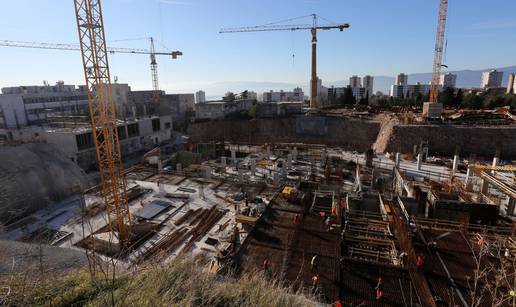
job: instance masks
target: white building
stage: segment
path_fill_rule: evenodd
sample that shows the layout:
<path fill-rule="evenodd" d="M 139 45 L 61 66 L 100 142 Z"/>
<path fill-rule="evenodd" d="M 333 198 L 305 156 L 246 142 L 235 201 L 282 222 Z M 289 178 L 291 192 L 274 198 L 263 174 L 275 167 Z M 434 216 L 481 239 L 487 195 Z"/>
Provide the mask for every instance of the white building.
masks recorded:
<path fill-rule="evenodd" d="M 489 71 L 483 72 L 481 82 L 481 88 L 485 89 L 494 88 L 499 88 L 502 86 L 503 72 L 501 72 L 496 70 L 493 70 Z"/>
<path fill-rule="evenodd" d="M 429 93 L 430 91 L 430 85 L 428 84 L 424 84 L 418 83 L 414 85 L 392 85 L 391 88 L 390 95 L 391 97 L 400 98 L 408 98 L 415 97 L 420 94 L 425 95 Z M 442 87 L 439 88 L 442 89 Z"/>
<path fill-rule="evenodd" d="M 516 93 L 516 80 L 515 75 L 514 73 L 510 73 L 508 80 L 508 83 L 506 93 L 509 94 Z"/>
<path fill-rule="evenodd" d="M 300 88 L 296 88 L 291 92 L 286 92 L 282 90 L 278 92 L 271 91 L 267 92 L 264 92 L 262 96 L 262 101 L 265 102 L 279 102 L 300 101 L 304 101 L 304 94 L 302 89 Z M 249 96 L 248 99 L 250 99 Z"/>
<path fill-rule="evenodd" d="M 358 88 L 362 87 L 361 78 L 355 75 L 351 77 L 350 76 L 349 82 L 349 86 L 351 86 L 351 88 Z"/>
<path fill-rule="evenodd" d="M 408 75 L 407 75 L 403 73 L 399 73 L 396 77 L 395 81 L 395 85 L 399 85 L 403 86 L 408 85 Z"/>
<path fill-rule="evenodd" d="M 455 88 L 456 86 L 457 74 L 447 73 L 446 74 L 442 74 L 440 77 L 440 82 L 439 84 L 444 88 Z"/>
<path fill-rule="evenodd" d="M 370 76 L 371 75 L 367 75 L 363 77 L 363 88 L 365 88 L 366 94 L 367 97 L 371 97 L 373 94 L 373 89 L 374 77 Z"/>
<path fill-rule="evenodd" d="M 221 119 L 232 113 L 244 111 L 249 111 L 255 102 L 255 100 L 251 99 L 241 99 L 243 100 L 227 101 L 207 101 L 206 103 L 196 104 L 195 107 L 195 115 L 196 119 Z"/>
<path fill-rule="evenodd" d="M 206 96 L 204 91 L 200 90 L 195 93 L 195 103 L 202 103 L 206 102 Z"/>

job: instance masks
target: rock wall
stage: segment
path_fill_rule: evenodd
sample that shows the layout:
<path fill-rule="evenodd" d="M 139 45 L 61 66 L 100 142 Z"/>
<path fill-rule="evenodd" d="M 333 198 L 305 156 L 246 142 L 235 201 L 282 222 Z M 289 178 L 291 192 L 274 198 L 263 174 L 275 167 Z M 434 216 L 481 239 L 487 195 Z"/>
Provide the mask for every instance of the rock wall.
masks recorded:
<path fill-rule="evenodd" d="M 33 143 L 16 146 L 0 146 L 0 223 L 5 222 L 23 212 L 29 213 L 70 196 L 88 187 L 90 183 L 85 173 L 58 149 L 52 145 L 41 143 Z"/>
<path fill-rule="evenodd" d="M 490 159 L 494 156 L 497 147 L 501 147 L 501 153 L 502 159 L 516 159 L 516 126 L 487 127 L 475 126 L 429 125 L 395 125 L 394 129 L 386 150 L 390 152 L 396 151 L 405 152 L 412 151 L 413 147 L 421 141 L 429 141 L 429 154 L 453 156 L 457 145 L 460 149 L 460 155 L 467 158 L 470 154 L 475 154 L 479 157 Z"/>
<path fill-rule="evenodd" d="M 297 142 L 312 144 L 338 145 L 350 150 L 364 151 L 370 148 L 375 141 L 379 131 L 380 124 L 376 122 L 366 121 L 336 117 L 302 116 L 302 117 L 267 119 L 239 120 L 225 120 L 196 123 L 190 126 L 188 133 L 194 142 L 228 141 L 238 143 L 247 143 L 258 144 L 278 142 L 292 143 Z"/>

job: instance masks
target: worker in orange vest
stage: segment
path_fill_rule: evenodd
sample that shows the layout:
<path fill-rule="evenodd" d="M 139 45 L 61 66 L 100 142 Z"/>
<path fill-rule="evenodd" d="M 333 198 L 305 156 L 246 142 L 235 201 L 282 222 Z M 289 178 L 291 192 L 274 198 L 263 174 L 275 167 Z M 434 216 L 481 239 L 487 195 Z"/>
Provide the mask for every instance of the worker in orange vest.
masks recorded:
<path fill-rule="evenodd" d="M 343 307 L 342 303 L 340 299 L 337 299 L 334 304 L 335 307 Z"/>
<path fill-rule="evenodd" d="M 416 266 L 419 268 L 423 266 L 424 264 L 424 258 L 422 256 L 418 255 L 416 258 Z"/>
<path fill-rule="evenodd" d="M 299 214 L 295 214 L 293 218 L 293 224 L 295 225 L 299 224 L 300 219 L 300 215 Z"/>
<path fill-rule="evenodd" d="M 268 270 L 270 263 L 270 261 L 268 257 L 264 258 L 264 259 L 262 263 L 263 268 L 266 272 Z"/>

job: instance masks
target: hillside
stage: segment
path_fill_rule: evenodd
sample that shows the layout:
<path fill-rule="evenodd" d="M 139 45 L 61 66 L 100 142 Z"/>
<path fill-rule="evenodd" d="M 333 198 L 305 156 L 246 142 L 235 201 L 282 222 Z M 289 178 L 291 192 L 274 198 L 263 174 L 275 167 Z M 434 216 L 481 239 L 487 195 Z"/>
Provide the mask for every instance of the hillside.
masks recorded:
<path fill-rule="evenodd" d="M 87 271 L 76 272 L 61 279 L 41 280 L 33 287 L 34 276 L 27 280 L 22 278 L 10 282 L 11 292 L 3 302 L 0 295 L 0 304 L 4 303 L 12 306 L 24 305 L 40 306 L 197 306 L 317 306 L 317 303 L 302 295 L 283 288 L 278 284 L 266 279 L 260 274 L 247 275 L 237 279 L 229 277 L 222 277 L 200 271 L 198 264 L 188 262 L 176 261 L 169 265 L 163 266 L 154 266 L 135 272 L 127 272 L 120 274 L 114 279 L 106 279 L 99 277 L 93 283 Z"/>

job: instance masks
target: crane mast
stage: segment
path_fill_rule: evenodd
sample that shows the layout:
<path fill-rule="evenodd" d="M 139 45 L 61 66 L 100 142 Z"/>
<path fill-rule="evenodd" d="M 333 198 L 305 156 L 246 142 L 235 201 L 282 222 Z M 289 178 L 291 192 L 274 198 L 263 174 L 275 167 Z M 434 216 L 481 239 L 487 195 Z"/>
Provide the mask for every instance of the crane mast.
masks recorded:
<path fill-rule="evenodd" d="M 442 63 L 442 59 L 445 40 L 445 32 L 447 17 L 447 12 L 448 0 L 440 0 L 438 20 L 438 24 L 437 28 L 435 50 L 434 57 L 433 68 L 429 103 L 437 103 L 438 101 L 439 87 L 441 71 Z"/>
<path fill-rule="evenodd" d="M 131 215 L 129 209 L 126 188 L 126 184 L 121 156 L 120 145 L 115 112 L 115 103 L 113 98 L 104 28 L 101 4 L 101 0 L 74 0 L 74 4 L 79 37 L 90 112 L 92 132 L 96 150 L 102 194 L 107 213 L 108 223 L 112 233 L 118 233 L 118 237 L 122 245 L 127 242 L 130 235 L 129 230 L 131 223 Z"/>
<path fill-rule="evenodd" d="M 159 103 L 160 93 L 158 78 L 157 64 L 155 50 L 154 39 L 152 36 L 150 39 L 150 63 L 152 79 L 153 92 L 153 97 L 155 104 Z"/>
<path fill-rule="evenodd" d="M 310 108 L 319 108 L 320 104 L 318 100 L 317 89 L 318 78 L 317 73 L 317 30 L 328 30 L 337 29 L 341 31 L 350 27 L 348 23 L 337 24 L 335 25 L 319 26 L 317 23 L 317 14 L 311 14 L 312 20 L 312 24 L 279 25 L 269 25 L 246 27 L 221 29 L 219 33 L 253 32 L 278 31 L 286 31 L 309 30 L 311 31 L 312 52 L 311 65 L 311 71 Z M 303 16 L 295 19 L 304 18 L 309 16 Z"/>

